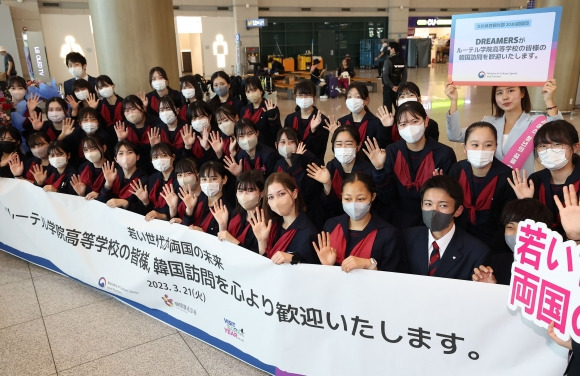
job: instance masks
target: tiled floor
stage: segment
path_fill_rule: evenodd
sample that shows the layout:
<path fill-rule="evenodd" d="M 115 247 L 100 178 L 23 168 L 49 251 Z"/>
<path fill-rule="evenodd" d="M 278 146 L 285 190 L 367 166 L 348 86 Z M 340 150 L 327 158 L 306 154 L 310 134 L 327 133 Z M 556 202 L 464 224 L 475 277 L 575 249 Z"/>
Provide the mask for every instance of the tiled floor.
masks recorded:
<path fill-rule="evenodd" d="M 101 292 L 26 262 L 0 251 L 0 376 L 37 375 L 258 375 L 263 373 L 193 338 L 131 308 Z M 450 105 L 443 92 L 443 87 L 447 74 L 447 65 L 438 65 L 433 68 L 409 70 L 409 80 L 416 82 L 422 90 L 423 100 L 430 116 L 440 124 L 441 141 L 454 147 L 460 159 L 464 159 L 461 145 L 447 142 L 445 135 L 445 113 Z M 460 109 L 464 126 L 477 120 L 490 113 L 489 94 L 490 88 L 461 88 L 465 104 Z M 347 113 L 343 97 L 317 102 L 318 107 L 330 117 L 338 118 Z M 285 94 L 280 94 L 278 103 L 283 117 L 294 109 L 294 101 L 285 100 Z M 373 113 L 382 102 L 382 88 L 378 93 L 372 93 L 369 107 Z M 580 114 L 564 116 L 580 129 Z M 377 71 L 361 71 L 359 76 L 373 77 Z"/>

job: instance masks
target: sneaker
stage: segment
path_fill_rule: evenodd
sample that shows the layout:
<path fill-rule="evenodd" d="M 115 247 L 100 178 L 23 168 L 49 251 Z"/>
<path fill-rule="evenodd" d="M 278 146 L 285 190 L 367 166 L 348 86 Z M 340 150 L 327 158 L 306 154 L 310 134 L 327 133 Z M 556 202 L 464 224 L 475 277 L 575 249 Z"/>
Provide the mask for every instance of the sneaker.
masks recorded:
<path fill-rule="evenodd" d="M 325 100 L 329 98 L 328 97 L 327 95 L 321 95 L 320 98 L 321 100 Z"/>

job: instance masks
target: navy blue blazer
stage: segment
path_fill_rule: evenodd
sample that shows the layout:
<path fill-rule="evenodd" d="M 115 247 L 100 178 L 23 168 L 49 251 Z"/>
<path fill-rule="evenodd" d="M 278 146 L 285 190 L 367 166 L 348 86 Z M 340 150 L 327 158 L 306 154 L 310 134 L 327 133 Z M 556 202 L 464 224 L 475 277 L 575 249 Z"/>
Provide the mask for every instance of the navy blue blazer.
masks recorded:
<path fill-rule="evenodd" d="M 76 79 L 74 78 L 70 78 L 72 79 L 67 80 L 63 83 L 65 95 L 65 99 L 67 95 L 73 95 L 74 93 L 73 89 L 73 85 Z M 91 88 L 96 91 L 96 85 L 97 87 L 96 78 L 89 75 L 87 75 L 87 80 Z"/>
<path fill-rule="evenodd" d="M 438 267 L 435 272 L 434 276 L 439 277 L 467 280 L 471 280 L 473 269 L 482 265 L 487 265 L 487 259 L 491 252 L 489 248 L 480 240 L 469 234 L 455 225 L 455 232 L 441 259 Z M 406 251 L 403 255 L 402 271 L 407 273 L 421 275 L 428 275 L 428 256 L 427 252 L 428 242 L 428 228 L 424 226 L 408 228 L 404 233 L 403 237 Z"/>

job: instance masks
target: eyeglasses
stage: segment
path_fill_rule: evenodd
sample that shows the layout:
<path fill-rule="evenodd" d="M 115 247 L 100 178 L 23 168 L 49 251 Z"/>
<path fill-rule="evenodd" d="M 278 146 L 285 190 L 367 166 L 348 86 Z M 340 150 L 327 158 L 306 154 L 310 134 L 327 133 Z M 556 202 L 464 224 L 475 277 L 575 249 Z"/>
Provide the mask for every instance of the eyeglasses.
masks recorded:
<path fill-rule="evenodd" d="M 542 154 L 546 152 L 549 148 L 550 149 L 557 153 L 560 153 L 569 149 L 570 149 L 570 145 L 564 144 L 555 143 L 553 144 L 541 144 L 537 146 L 536 150 L 538 154 Z"/>

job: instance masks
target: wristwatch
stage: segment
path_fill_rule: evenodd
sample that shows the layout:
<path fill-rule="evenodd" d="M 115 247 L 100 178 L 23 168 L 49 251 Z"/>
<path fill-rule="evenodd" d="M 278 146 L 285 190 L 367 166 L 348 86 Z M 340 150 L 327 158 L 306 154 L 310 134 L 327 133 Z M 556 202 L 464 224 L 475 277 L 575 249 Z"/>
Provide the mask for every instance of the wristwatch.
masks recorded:
<path fill-rule="evenodd" d="M 371 270 L 375 268 L 377 266 L 377 262 L 374 258 L 370 258 L 371 264 L 367 269 Z"/>
<path fill-rule="evenodd" d="M 297 254 L 293 254 L 290 265 L 295 265 L 299 263 L 300 262 L 300 258 Z"/>

